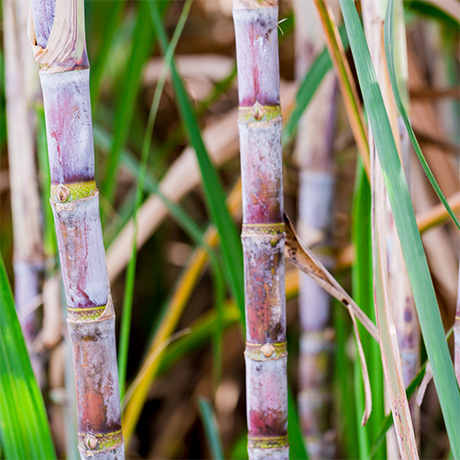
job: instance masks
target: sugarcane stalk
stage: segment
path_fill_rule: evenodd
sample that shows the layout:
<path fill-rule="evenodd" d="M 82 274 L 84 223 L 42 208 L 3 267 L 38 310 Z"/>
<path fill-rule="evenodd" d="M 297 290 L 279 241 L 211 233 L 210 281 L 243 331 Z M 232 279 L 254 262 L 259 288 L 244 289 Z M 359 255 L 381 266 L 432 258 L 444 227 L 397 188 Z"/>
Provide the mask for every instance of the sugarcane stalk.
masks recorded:
<path fill-rule="evenodd" d="M 108 280 L 99 211 L 99 195 L 94 178 L 94 152 L 89 87 L 89 70 L 84 31 L 84 2 L 80 0 L 32 0 L 32 21 L 29 28 L 29 35 L 40 70 L 40 78 L 43 92 L 51 178 L 51 203 L 55 222 L 62 273 L 67 302 L 67 321 L 72 344 L 75 375 L 78 422 L 78 441 L 81 458 L 124 459 L 124 445 L 121 430 L 121 417 L 115 339 L 115 316 Z"/>
<path fill-rule="evenodd" d="M 4 28 L 6 92 L 6 105 L 8 124 L 8 154 L 14 238 L 15 302 L 34 371 L 39 383 L 43 383 L 42 359 L 34 344 L 40 329 L 40 323 L 36 310 L 27 315 L 28 305 L 41 295 L 44 266 L 41 220 L 41 209 L 35 160 L 34 131 L 33 122 L 31 118 L 33 97 L 31 83 L 28 79 L 33 61 L 30 56 L 23 53 L 28 41 L 24 31 L 27 26 L 28 8 L 28 0 L 5 0 L 3 4 L 4 20 Z"/>
<path fill-rule="evenodd" d="M 330 409 L 331 393 L 330 382 L 333 347 L 333 331 L 330 326 L 331 316 L 331 297 L 308 275 L 301 272 L 299 290 L 299 310 L 301 329 L 299 364 L 299 393 L 298 398 L 299 414 L 302 430 L 310 458 L 315 459 L 333 458 L 335 453 L 334 432 L 330 423 Z M 296 147 L 296 156 L 300 171 L 299 188 L 299 218 L 298 227 L 301 238 L 307 240 L 311 232 L 321 232 L 325 237 L 320 245 L 314 248 L 326 267 L 331 268 L 330 237 L 333 218 L 332 210 L 334 189 L 334 164 L 332 154 L 332 144 L 335 119 L 336 80 L 333 73 L 329 72 L 301 120 Z M 321 23 L 313 2 L 294 2 L 296 19 L 296 71 L 298 79 L 302 80 L 307 70 L 325 43 Z"/>
<path fill-rule="evenodd" d="M 283 254 L 285 239 L 283 219 L 283 194 L 281 137 L 282 121 L 279 97 L 279 67 L 277 30 L 278 12 L 278 0 L 234 0 L 233 11 L 236 44 L 239 94 L 239 125 L 243 202 L 243 220 L 242 239 L 244 258 L 246 320 L 246 347 L 245 351 L 248 436 L 249 459 L 287 459 L 289 454 L 287 434 L 287 361 L 284 262 Z"/>

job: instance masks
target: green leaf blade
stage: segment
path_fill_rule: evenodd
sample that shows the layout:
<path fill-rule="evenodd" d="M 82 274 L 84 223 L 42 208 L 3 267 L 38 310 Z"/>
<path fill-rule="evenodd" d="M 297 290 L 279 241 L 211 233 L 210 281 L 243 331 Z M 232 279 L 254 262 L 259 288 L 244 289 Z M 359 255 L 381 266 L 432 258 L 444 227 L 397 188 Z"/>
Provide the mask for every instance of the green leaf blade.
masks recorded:
<path fill-rule="evenodd" d="M 397 80 L 394 56 L 393 24 L 394 20 L 394 0 L 389 0 L 386 16 L 384 32 L 385 52 L 387 64 L 395 101 L 410 138 L 412 145 L 428 179 L 439 198 L 443 204 L 452 220 L 460 231 L 460 224 L 455 214 L 451 208 L 447 200 L 437 182 L 424 156 L 411 125 L 409 116 L 403 102 L 399 89 Z"/>
<path fill-rule="evenodd" d="M 202 138 L 197 118 L 189 99 L 185 87 L 173 61 L 171 65 L 172 79 L 179 107 L 189 139 L 195 150 L 202 178 L 202 184 L 207 206 L 214 222 L 218 230 L 221 242 L 225 272 L 229 278 L 230 288 L 244 319 L 244 289 L 242 249 L 239 236 L 234 223 L 226 207 L 225 195 L 216 171 L 210 159 Z M 150 15 L 160 44 L 165 54 L 168 41 L 164 27 L 162 23 L 156 2 L 149 1 Z"/>
<path fill-rule="evenodd" d="M 386 186 L 397 228 L 413 292 L 427 353 L 432 366 L 434 379 L 454 457 L 460 458 L 460 438 L 457 433 L 460 422 L 460 397 L 449 352 L 444 337 L 444 331 L 430 274 L 420 235 L 418 230 L 410 197 L 382 97 L 376 78 L 360 21 L 354 3 L 346 0 L 340 1 L 360 84 L 374 136 Z"/>
<path fill-rule="evenodd" d="M 0 440 L 7 459 L 56 459 L 48 422 L 42 397 L 33 373 L 25 343 L 14 306 L 14 302 L 3 261 L 0 254 L 0 399 Z"/>
<path fill-rule="evenodd" d="M 220 439 L 217 421 L 211 404 L 209 400 L 205 398 L 201 397 L 198 400 L 198 404 L 200 409 L 200 413 L 203 423 L 205 429 L 206 435 L 212 454 L 212 458 L 215 460 L 223 460 L 224 458 L 222 444 Z"/>

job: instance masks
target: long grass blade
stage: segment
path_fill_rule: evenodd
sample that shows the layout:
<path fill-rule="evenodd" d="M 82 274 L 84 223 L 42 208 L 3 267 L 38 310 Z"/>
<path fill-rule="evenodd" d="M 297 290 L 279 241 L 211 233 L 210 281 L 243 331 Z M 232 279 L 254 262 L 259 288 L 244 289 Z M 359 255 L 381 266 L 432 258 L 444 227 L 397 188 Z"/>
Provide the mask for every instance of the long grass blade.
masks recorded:
<path fill-rule="evenodd" d="M 369 145 L 366 132 L 366 125 L 364 121 L 361 104 L 348 62 L 345 56 L 344 47 L 340 39 L 340 35 L 336 25 L 333 19 L 333 14 L 330 8 L 325 4 L 323 0 L 314 0 L 324 29 L 327 46 L 334 66 L 350 124 L 366 173 L 369 177 L 370 168 L 369 157 Z"/>
<path fill-rule="evenodd" d="M 200 413 L 203 423 L 205 430 L 207 440 L 214 460 L 223 460 L 224 458 L 222 445 L 221 440 L 219 435 L 219 431 L 217 421 L 211 404 L 209 400 L 205 398 L 201 397 L 198 400 L 198 404 L 200 409 Z"/>
<path fill-rule="evenodd" d="M 131 257 L 128 265 L 128 269 L 123 306 L 123 312 L 120 336 L 119 358 L 118 360 L 120 389 L 120 397 L 123 398 L 125 385 L 131 319 L 132 305 L 134 290 L 135 269 L 137 257 L 137 211 L 141 204 L 145 177 L 153 129 L 155 122 L 161 97 L 166 80 L 167 72 L 170 67 L 174 53 L 176 47 L 186 22 L 191 5 L 191 0 L 188 0 L 185 4 L 171 41 L 165 53 L 165 66 L 156 88 L 149 116 L 142 149 L 140 170 L 136 187 L 136 195 L 134 212 L 133 216 L 134 224 L 134 231 Z"/>
<path fill-rule="evenodd" d="M 56 458 L 42 396 L 31 367 L 30 361 L 14 305 L 14 301 L 4 265 L 3 259 L 0 254 L 0 399 L 0 441 L 6 460 L 29 459 L 52 459 Z"/>
<path fill-rule="evenodd" d="M 211 162 L 201 135 L 198 122 L 181 78 L 172 60 L 171 65 L 171 71 L 173 83 L 177 96 L 180 111 L 182 115 L 190 141 L 196 152 L 202 178 L 202 183 L 207 205 L 213 220 L 218 230 L 221 240 L 225 271 L 228 276 L 232 293 L 243 314 L 244 310 L 244 290 L 242 250 L 237 231 L 225 205 L 225 196 L 216 171 Z M 149 1 L 150 13 L 161 48 L 165 53 L 167 45 L 167 39 L 156 1 Z"/>
<path fill-rule="evenodd" d="M 460 231 L 460 223 L 438 184 L 424 156 L 411 125 L 408 114 L 403 102 L 398 85 L 395 63 L 394 52 L 394 12 L 395 4 L 394 0 L 389 0 L 386 14 L 384 31 L 385 51 L 386 59 L 393 92 L 397 106 L 405 126 L 414 149 L 426 175 L 439 198 L 443 204 L 452 220 Z"/>
<path fill-rule="evenodd" d="M 441 0 L 413 0 L 410 2 L 405 2 L 405 7 L 410 10 L 418 13 L 431 19 L 436 19 L 441 23 L 450 27 L 457 31 L 460 26 L 460 14 L 456 0 L 449 0 L 445 1 Z"/>
<path fill-rule="evenodd" d="M 362 92 L 369 117 L 386 186 L 397 228 L 415 300 L 423 337 L 430 362 L 432 366 L 434 379 L 452 450 L 454 457 L 460 458 L 460 439 L 457 435 L 460 424 L 460 397 L 449 352 L 444 337 L 444 332 L 436 297 L 420 235 L 418 231 L 408 189 L 382 98 L 357 12 L 353 2 L 341 0 L 341 5 Z"/>
<path fill-rule="evenodd" d="M 102 189 L 103 195 L 108 202 L 112 205 L 114 199 L 117 174 L 120 152 L 125 142 L 129 132 L 131 119 L 134 111 L 136 97 L 139 90 L 143 68 L 154 42 L 154 36 L 149 18 L 147 2 L 138 2 L 138 13 L 132 45 L 131 53 L 127 70 L 120 94 L 120 99 L 117 105 L 115 116 L 116 123 L 113 130 L 115 134 L 110 154 L 105 173 L 105 178 Z M 161 10 L 163 11 L 168 6 L 169 2 L 161 2 Z"/>
<path fill-rule="evenodd" d="M 371 196 L 370 187 L 361 162 L 358 162 L 357 169 L 355 191 L 353 199 L 353 212 L 352 235 L 355 257 L 352 270 L 353 288 L 353 297 L 373 322 L 375 322 L 375 314 L 372 284 L 371 212 Z M 373 413 L 365 427 L 358 425 L 358 432 L 360 452 L 360 459 L 368 458 L 369 449 L 375 435 L 376 429 L 384 416 L 384 406 L 383 373 L 379 343 L 370 340 L 368 336 L 362 334 L 362 341 L 369 367 L 369 374 L 373 400 Z M 356 369 L 355 374 L 358 374 L 355 381 L 357 406 L 357 411 L 362 412 L 364 405 L 361 384 L 361 373 Z M 378 451 L 379 458 L 385 458 L 385 452 L 384 448 Z M 358 369 L 358 362 L 354 366 Z"/>

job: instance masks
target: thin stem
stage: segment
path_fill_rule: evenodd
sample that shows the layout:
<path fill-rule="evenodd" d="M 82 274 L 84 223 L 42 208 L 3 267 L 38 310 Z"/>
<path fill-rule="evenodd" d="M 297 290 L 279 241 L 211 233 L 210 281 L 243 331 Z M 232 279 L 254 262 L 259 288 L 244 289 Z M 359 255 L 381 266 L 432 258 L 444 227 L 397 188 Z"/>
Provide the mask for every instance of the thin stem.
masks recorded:
<path fill-rule="evenodd" d="M 14 237 L 14 246 L 15 302 L 34 371 L 40 385 L 43 385 L 43 358 L 34 349 L 33 343 L 40 329 L 37 312 L 24 315 L 33 299 L 41 294 L 44 269 L 44 253 L 42 233 L 40 197 L 35 162 L 34 128 L 31 122 L 35 114 L 31 112 L 33 94 L 38 88 L 38 77 L 36 79 L 37 88 L 31 88 L 28 84 L 30 71 L 35 73 L 33 58 L 23 50 L 29 46 L 24 31 L 27 26 L 28 9 L 25 0 L 6 0 L 3 4 L 4 19 L 5 67 L 5 76 L 6 108 L 8 120 L 8 155 Z"/>
<path fill-rule="evenodd" d="M 150 110 L 142 148 L 140 169 L 136 189 L 136 195 L 134 211 L 133 215 L 134 229 L 131 258 L 128 266 L 128 272 L 123 305 L 123 315 L 121 327 L 120 338 L 119 359 L 118 364 L 119 370 L 120 392 L 122 399 L 124 395 L 128 354 L 129 338 L 134 287 L 134 283 L 135 269 L 137 257 L 137 211 L 141 204 L 142 200 L 144 183 L 150 149 L 153 130 L 159 105 L 168 73 L 170 68 L 174 52 L 184 27 L 192 4 L 192 0 L 187 0 L 184 6 L 180 17 L 172 38 L 165 55 L 165 66 L 159 78 Z"/>
<path fill-rule="evenodd" d="M 300 273 L 299 311 L 301 330 L 299 365 L 299 392 L 298 401 L 302 430 L 310 458 L 315 459 L 333 458 L 335 452 L 334 435 L 329 418 L 331 395 L 331 369 L 333 350 L 333 332 L 330 326 L 331 316 L 331 297 L 315 281 L 305 274 Z M 333 219 L 332 209 L 334 194 L 334 169 L 332 141 L 335 126 L 337 86 L 334 74 L 329 71 L 303 117 L 300 121 L 296 149 L 297 162 L 300 170 L 299 187 L 299 218 L 298 227 L 301 238 L 307 240 L 310 233 L 318 231 L 325 235 L 322 243 L 316 246 L 317 253 L 324 264 L 330 268 L 332 264 L 330 241 Z M 311 63 L 324 45 L 324 36 L 319 18 L 313 3 L 307 2 L 295 2 L 297 23 L 296 34 L 296 65 L 299 80 L 303 78 Z"/>

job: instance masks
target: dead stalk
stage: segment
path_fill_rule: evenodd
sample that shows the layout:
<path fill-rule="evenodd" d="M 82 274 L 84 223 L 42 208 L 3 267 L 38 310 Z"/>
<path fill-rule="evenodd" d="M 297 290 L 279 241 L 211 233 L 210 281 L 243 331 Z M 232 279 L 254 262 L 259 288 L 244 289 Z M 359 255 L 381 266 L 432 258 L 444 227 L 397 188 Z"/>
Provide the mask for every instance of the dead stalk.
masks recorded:
<path fill-rule="evenodd" d="M 330 423 L 330 403 L 332 399 L 330 386 L 331 368 L 331 361 L 333 350 L 333 331 L 330 326 L 331 314 L 331 297 L 313 279 L 304 273 L 300 273 L 299 310 L 302 334 L 300 344 L 299 373 L 299 392 L 298 401 L 300 422 L 310 458 L 315 459 L 333 458 L 335 453 L 334 432 Z M 334 165 L 332 155 L 332 142 L 335 117 L 336 80 L 334 74 L 329 72 L 300 122 L 300 126 L 296 147 L 297 162 L 300 169 L 299 192 L 299 218 L 298 227 L 301 239 L 306 240 L 312 232 L 321 232 L 325 237 L 321 243 L 315 247 L 324 265 L 331 269 L 330 235 L 333 215 L 332 209 L 334 190 Z M 294 2 L 294 6 L 298 25 L 296 29 L 296 71 L 298 79 L 302 80 L 314 59 L 324 46 L 325 42 L 320 20 L 313 2 Z"/>
<path fill-rule="evenodd" d="M 35 160 L 33 102 L 33 83 L 30 79 L 34 64 L 29 54 L 24 54 L 27 45 L 27 38 L 24 32 L 27 26 L 28 8 L 28 0 L 7 0 L 3 1 L 6 85 L 6 105 L 8 122 L 8 152 L 11 198 L 13 219 L 14 241 L 15 304 L 20 317 L 28 310 L 33 299 L 41 295 L 44 267 L 44 260 L 42 238 L 40 198 Z M 39 384 L 43 383 L 42 369 L 43 363 L 34 343 L 40 328 L 37 311 L 33 311 L 21 318 L 21 324 L 30 355 L 33 368 Z"/>
<path fill-rule="evenodd" d="M 404 322 L 412 326 L 416 320 L 415 307 L 404 261 L 386 190 L 384 184 L 383 177 L 371 130 L 369 134 L 371 157 L 372 217 L 373 223 L 374 286 L 377 321 L 381 335 L 382 360 L 388 393 L 388 399 L 395 418 L 395 430 L 388 433 L 387 438 L 388 454 L 389 458 L 418 458 L 413 424 L 404 390 L 403 367 L 398 342 L 406 345 L 407 332 Z M 383 26 L 386 2 L 375 0 L 365 0 L 363 4 L 363 19 L 365 31 L 372 59 L 393 131 L 400 153 L 399 130 L 397 124 L 396 108 L 392 94 L 391 85 L 386 67 L 383 37 Z M 393 329 L 399 327 L 399 337 L 394 337 Z M 410 314 L 410 321 L 405 321 L 407 310 Z M 407 360 L 406 373 L 409 366 L 409 358 Z M 412 346 L 410 357 L 414 356 Z M 402 319 L 395 324 L 395 319 Z M 409 351 L 407 345 L 404 350 Z"/>

